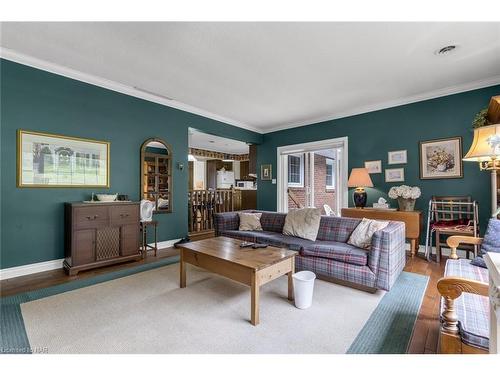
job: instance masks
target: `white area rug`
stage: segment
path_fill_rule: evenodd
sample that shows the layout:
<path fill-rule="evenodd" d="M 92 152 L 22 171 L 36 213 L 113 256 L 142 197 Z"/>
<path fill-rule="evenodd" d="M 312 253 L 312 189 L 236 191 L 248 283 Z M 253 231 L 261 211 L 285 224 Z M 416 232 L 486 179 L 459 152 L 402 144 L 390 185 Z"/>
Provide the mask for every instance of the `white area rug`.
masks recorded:
<path fill-rule="evenodd" d="M 254 327 L 249 323 L 250 309 L 250 291 L 248 287 L 193 267 L 188 267 L 187 288 L 181 290 L 178 285 L 178 263 L 167 266 L 22 304 L 21 308 L 25 326 L 31 347 L 47 348 L 48 353 L 345 353 L 383 296 L 383 291 L 373 294 L 322 281 L 316 280 L 312 307 L 306 310 L 298 310 L 287 299 L 287 278 L 282 276 L 261 288 L 260 325 Z"/>

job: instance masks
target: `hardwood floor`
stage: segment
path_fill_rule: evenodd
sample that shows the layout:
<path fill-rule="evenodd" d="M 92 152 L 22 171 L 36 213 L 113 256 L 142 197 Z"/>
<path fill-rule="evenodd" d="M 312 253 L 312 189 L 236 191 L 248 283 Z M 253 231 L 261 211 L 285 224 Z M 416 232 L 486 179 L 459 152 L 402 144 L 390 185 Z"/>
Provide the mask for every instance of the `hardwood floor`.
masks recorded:
<path fill-rule="evenodd" d="M 439 295 L 436 288 L 437 280 L 444 274 L 444 261 L 439 264 L 433 262 L 429 262 L 417 256 L 413 258 L 409 258 L 404 271 L 412 272 L 429 276 L 430 279 L 416 324 L 413 336 L 409 348 L 408 352 L 414 354 L 431 354 L 436 353 L 437 349 L 439 330 Z M 121 269 L 137 266 L 139 264 L 150 263 L 166 257 L 174 256 L 178 254 L 178 250 L 173 248 L 158 250 L 158 257 L 154 257 L 151 252 L 147 258 L 134 262 L 130 262 L 82 272 L 76 276 L 68 276 L 62 269 L 44 272 L 0 281 L 0 296 L 3 297 L 29 291 L 56 285 L 75 280 L 87 278 Z"/>

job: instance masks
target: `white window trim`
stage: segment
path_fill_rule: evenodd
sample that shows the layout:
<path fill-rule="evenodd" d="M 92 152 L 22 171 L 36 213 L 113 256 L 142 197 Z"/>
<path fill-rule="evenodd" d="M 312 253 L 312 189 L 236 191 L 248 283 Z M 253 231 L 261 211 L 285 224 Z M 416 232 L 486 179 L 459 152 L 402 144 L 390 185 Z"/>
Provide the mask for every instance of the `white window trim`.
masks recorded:
<path fill-rule="evenodd" d="M 336 160 L 328 158 L 326 158 L 326 164 L 331 164 L 332 166 L 332 179 L 333 185 L 330 185 L 326 184 L 326 189 L 329 190 L 335 190 L 335 168 Z M 325 177 L 327 174 L 328 173 L 325 173 Z"/>
<path fill-rule="evenodd" d="M 288 212 L 288 196 L 286 192 L 288 178 L 287 171 L 287 164 L 284 159 L 287 154 L 293 154 L 321 149 L 342 147 L 338 152 L 337 169 L 336 173 L 339 178 L 337 184 L 337 188 L 335 191 L 337 202 L 336 213 L 340 215 L 341 208 L 347 207 L 348 197 L 348 189 L 347 185 L 348 175 L 348 136 L 337 138 L 283 146 L 276 147 L 277 163 L 277 187 L 276 191 L 277 203 L 277 208 L 278 212 Z"/>
<path fill-rule="evenodd" d="M 287 156 L 292 156 L 299 157 L 300 159 L 300 182 L 298 183 L 292 183 L 288 182 L 288 175 L 287 177 L 288 187 L 297 188 L 303 188 L 304 186 L 304 153 L 299 153 L 301 154 L 291 154 Z"/>

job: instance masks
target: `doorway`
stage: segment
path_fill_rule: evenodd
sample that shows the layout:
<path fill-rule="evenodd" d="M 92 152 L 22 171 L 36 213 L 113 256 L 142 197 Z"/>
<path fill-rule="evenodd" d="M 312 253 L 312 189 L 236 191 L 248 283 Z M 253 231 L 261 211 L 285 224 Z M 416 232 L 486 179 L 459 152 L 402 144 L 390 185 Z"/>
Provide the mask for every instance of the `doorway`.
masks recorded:
<path fill-rule="evenodd" d="M 340 216 L 341 207 L 347 207 L 348 149 L 348 137 L 342 137 L 328 140 L 278 147 L 277 152 L 278 163 L 277 184 L 278 188 L 277 197 L 279 212 L 287 212 L 291 209 L 309 207 L 321 208 L 324 215 L 335 215 Z"/>

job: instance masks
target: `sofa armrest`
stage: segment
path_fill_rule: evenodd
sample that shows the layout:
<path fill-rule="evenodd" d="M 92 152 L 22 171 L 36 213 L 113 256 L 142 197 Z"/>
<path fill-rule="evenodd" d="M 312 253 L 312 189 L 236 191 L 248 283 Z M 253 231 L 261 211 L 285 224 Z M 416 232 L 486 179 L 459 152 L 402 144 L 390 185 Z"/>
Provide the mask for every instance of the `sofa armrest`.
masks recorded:
<path fill-rule="evenodd" d="M 452 259 L 458 259 L 457 252 L 457 247 L 461 244 L 466 244 L 479 245 L 482 243 L 483 239 L 478 237 L 464 236 L 456 235 L 454 235 L 447 238 L 447 245 L 449 246 L 451 250 L 450 257 Z"/>
<path fill-rule="evenodd" d="M 371 270 L 376 276 L 376 287 L 381 289 L 388 290 L 390 289 L 405 266 L 406 261 L 405 238 L 405 224 L 401 222 L 395 222 L 391 221 L 385 228 L 374 233 L 372 240 L 372 245 L 369 254 L 368 265 Z"/>
<path fill-rule="evenodd" d="M 463 292 L 476 294 L 484 296 L 488 296 L 488 284 L 473 280 L 458 277 L 446 276 L 437 281 L 437 288 L 444 301 L 444 309 L 442 315 L 442 327 L 444 331 L 455 335 L 458 331 L 458 317 L 455 310 L 454 302 Z"/>
<path fill-rule="evenodd" d="M 215 236 L 220 236 L 221 232 L 225 230 L 239 230 L 239 217 L 238 212 L 225 212 L 223 213 L 215 213 L 214 216 L 215 232 Z"/>

